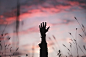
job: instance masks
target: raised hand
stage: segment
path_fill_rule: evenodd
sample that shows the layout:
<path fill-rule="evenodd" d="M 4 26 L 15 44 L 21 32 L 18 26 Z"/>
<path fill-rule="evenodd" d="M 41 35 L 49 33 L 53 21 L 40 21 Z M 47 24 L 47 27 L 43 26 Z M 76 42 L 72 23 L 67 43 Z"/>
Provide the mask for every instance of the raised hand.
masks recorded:
<path fill-rule="evenodd" d="M 50 27 L 46 28 L 46 22 L 44 23 L 43 21 L 40 26 L 39 24 L 39 28 L 40 30 L 41 36 L 45 36 L 47 31 L 48 31 Z"/>

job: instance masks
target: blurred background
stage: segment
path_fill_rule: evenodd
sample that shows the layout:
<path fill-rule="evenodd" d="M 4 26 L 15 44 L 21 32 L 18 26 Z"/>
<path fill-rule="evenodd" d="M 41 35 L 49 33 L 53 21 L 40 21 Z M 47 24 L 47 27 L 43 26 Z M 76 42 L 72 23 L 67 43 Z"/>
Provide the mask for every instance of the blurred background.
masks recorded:
<path fill-rule="evenodd" d="M 39 27 L 40 23 L 45 22 L 47 22 L 47 27 L 50 26 L 49 32 L 48 32 L 46 37 L 48 45 L 48 57 L 58 57 L 59 49 L 61 52 L 62 57 L 69 56 L 82 56 L 86 55 L 86 47 L 85 49 L 86 41 L 86 34 L 85 30 L 86 24 L 86 0 L 0 0 L 0 55 L 5 56 L 16 56 L 27 57 L 25 56 L 32 57 L 39 57 L 39 49 L 40 49 L 38 45 L 41 41 L 41 36 L 39 32 Z"/>

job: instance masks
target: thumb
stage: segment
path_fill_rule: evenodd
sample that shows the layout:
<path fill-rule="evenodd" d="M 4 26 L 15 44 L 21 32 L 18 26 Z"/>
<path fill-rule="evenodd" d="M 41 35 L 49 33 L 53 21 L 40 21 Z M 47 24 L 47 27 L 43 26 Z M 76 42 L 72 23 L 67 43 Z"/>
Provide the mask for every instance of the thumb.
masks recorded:
<path fill-rule="evenodd" d="M 49 30 L 50 26 L 49 26 L 46 31 L 47 32 Z"/>

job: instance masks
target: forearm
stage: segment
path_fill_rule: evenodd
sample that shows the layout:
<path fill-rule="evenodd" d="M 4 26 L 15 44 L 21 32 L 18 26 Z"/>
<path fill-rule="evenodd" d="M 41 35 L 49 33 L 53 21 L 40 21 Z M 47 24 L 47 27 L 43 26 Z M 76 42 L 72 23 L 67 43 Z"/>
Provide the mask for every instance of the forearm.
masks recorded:
<path fill-rule="evenodd" d="M 41 36 L 42 42 L 46 42 L 46 34 L 45 34 Z"/>

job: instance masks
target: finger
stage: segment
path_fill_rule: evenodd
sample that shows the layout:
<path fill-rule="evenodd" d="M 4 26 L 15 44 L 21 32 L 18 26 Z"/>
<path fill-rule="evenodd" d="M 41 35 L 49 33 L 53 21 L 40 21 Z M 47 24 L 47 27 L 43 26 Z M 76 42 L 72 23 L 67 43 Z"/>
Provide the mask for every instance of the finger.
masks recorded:
<path fill-rule="evenodd" d="M 41 22 L 41 26 L 42 28 L 42 24 Z"/>
<path fill-rule="evenodd" d="M 39 28 L 42 28 L 40 26 L 39 24 Z"/>
<path fill-rule="evenodd" d="M 46 27 L 46 21 L 45 23 L 45 29 Z"/>
<path fill-rule="evenodd" d="M 47 28 L 47 32 L 49 30 L 50 26 Z"/>
<path fill-rule="evenodd" d="M 43 23 L 43 28 L 44 26 L 44 21 Z"/>

